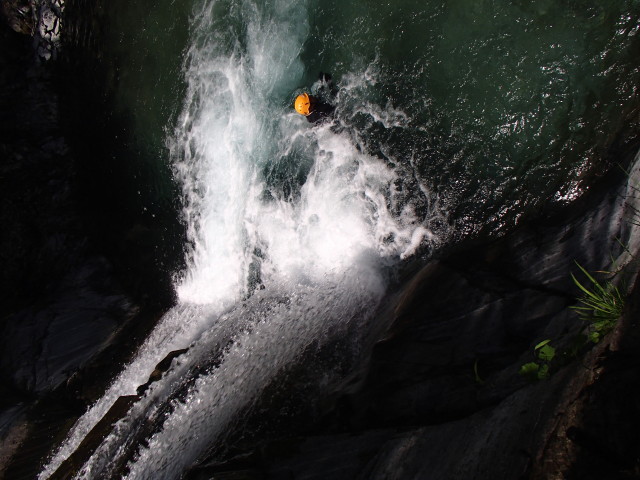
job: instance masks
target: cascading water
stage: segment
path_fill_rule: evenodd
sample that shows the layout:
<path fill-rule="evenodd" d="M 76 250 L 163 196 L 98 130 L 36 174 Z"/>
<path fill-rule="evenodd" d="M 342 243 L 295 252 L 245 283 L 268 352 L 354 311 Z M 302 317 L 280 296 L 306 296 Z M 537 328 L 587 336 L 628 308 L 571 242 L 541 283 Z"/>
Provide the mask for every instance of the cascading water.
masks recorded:
<path fill-rule="evenodd" d="M 560 204 L 580 195 L 591 173 L 604 169 L 598 160 L 639 104 L 635 90 L 640 74 L 637 65 L 639 9 L 635 0 L 598 7 L 591 2 L 473 2 L 411 1 L 395 3 L 318 1 L 196 0 L 183 70 L 186 87 L 182 110 L 167 140 L 175 180 L 181 185 L 184 219 L 188 234 L 185 270 L 175 279 L 179 302 L 161 321 L 99 401 L 80 418 L 39 476 L 48 479 L 78 447 L 121 395 L 134 395 L 162 359 L 179 350 L 167 372 L 138 396 L 128 412 L 89 455 L 76 475 L 80 478 L 177 478 L 202 456 L 214 454 L 261 402 L 261 394 L 281 382 L 294 389 L 297 382 L 316 382 L 309 390 L 330 392 L 343 379 L 367 342 L 394 265 L 417 252 L 468 234 L 502 234 L 542 206 Z M 332 69 L 338 84 L 336 119 L 313 128 L 290 108 L 297 91 L 313 82 L 320 69 Z M 143 86 L 121 96 L 122 105 L 132 104 L 135 129 L 151 129 L 139 138 L 157 137 L 159 109 L 145 107 L 154 100 L 152 70 L 138 68 Z M 153 49 L 159 34 L 149 21 L 148 50 L 133 42 L 131 56 L 145 58 L 143 65 L 162 65 L 160 57 L 172 49 Z M 314 363 L 315 375 L 287 378 L 292 367 L 302 362 Z M 163 18 L 162 11 L 175 12 L 174 1 L 159 2 L 151 18 Z M 318 352 L 335 343 L 341 343 L 328 361 Z M 114 34 L 115 50 L 123 49 L 120 36 Z"/>
<path fill-rule="evenodd" d="M 313 128 L 290 110 L 291 95 L 304 71 L 299 54 L 308 34 L 308 12 L 305 3 L 280 1 L 266 8 L 248 0 L 208 0 L 197 7 L 185 69 L 187 89 L 183 112 L 169 141 L 177 179 L 183 187 L 185 220 L 189 233 L 188 268 L 176 282 L 180 301 L 161 321 L 139 351 L 103 396 L 78 422 L 39 478 L 48 478 L 74 450 L 119 396 L 134 394 L 160 360 L 172 351 L 188 348 L 161 380 L 153 384 L 102 442 L 78 474 L 80 478 L 108 477 L 126 472 L 127 478 L 176 478 L 239 421 L 238 415 L 257 402 L 263 390 L 312 346 L 351 334 L 349 351 L 341 354 L 344 360 L 357 355 L 361 339 L 352 332 L 364 332 L 385 290 L 384 267 L 412 254 L 423 243 L 436 241 L 428 226 L 428 191 L 408 197 L 399 187 L 406 172 L 394 169 L 390 162 L 364 152 L 354 135 L 335 121 Z M 337 99 L 362 86 L 356 79 L 375 81 L 373 72 L 346 75 Z M 399 123 L 404 115 L 390 105 L 385 109 L 364 103 L 356 107 Z M 326 386 L 341 379 L 330 367 L 321 377 Z"/>

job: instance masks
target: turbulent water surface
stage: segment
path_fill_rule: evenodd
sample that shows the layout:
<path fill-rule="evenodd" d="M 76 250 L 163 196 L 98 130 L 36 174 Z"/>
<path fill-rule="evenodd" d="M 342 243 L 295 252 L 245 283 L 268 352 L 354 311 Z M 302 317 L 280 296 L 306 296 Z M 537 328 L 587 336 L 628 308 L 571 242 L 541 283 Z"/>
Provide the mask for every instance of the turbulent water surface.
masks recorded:
<path fill-rule="evenodd" d="M 119 107 L 128 111 L 141 149 L 164 152 L 156 161 L 170 166 L 179 187 L 187 231 L 186 268 L 175 276 L 179 304 L 167 314 L 104 395 L 77 423 L 40 475 L 46 479 L 74 449 L 119 396 L 134 394 L 160 360 L 173 350 L 187 348 L 161 380 L 153 384 L 109 434 L 79 472 L 79 477 L 178 478 L 203 455 L 215 453 L 260 403 L 263 392 L 279 382 L 299 391 L 329 392 L 338 387 L 367 344 L 377 309 L 398 263 L 473 233 L 499 234 L 513 228 L 522 216 L 579 197 L 591 175 L 605 169 L 602 157 L 637 106 L 640 1 L 616 1 L 605 7 L 582 1 L 407 1 L 403 2 L 284 0 L 202 0 L 189 3 L 156 1 L 148 12 L 127 12 L 129 5 L 113 15 L 107 52 L 122 52 L 118 67 L 128 72 L 114 88 Z M 294 96 L 305 88 L 315 93 L 320 70 L 332 72 L 337 89 L 335 119 L 314 127 L 291 109 Z M 289 379 L 287 372 L 302 359 L 315 364 L 312 374 Z"/>

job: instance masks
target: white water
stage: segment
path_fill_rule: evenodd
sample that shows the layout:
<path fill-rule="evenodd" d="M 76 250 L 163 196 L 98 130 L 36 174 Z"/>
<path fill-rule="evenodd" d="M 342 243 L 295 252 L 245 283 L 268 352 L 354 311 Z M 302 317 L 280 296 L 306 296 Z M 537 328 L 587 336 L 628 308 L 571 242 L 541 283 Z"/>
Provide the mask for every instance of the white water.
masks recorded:
<path fill-rule="evenodd" d="M 432 239 L 424 219 L 417 219 L 412 204 L 400 205 L 393 185 L 398 174 L 379 159 L 360 152 L 347 132 L 336 133 L 329 124 L 313 128 L 289 108 L 289 99 L 305 69 L 298 57 L 308 32 L 307 8 L 303 1 L 278 0 L 266 10 L 247 0 L 207 0 L 195 10 L 191 45 L 185 68 L 188 89 L 181 118 L 169 142 L 177 179 L 182 184 L 190 242 L 187 269 L 176 282 L 180 303 L 167 314 L 105 394 L 78 422 L 39 478 L 47 478 L 71 454 L 119 396 L 134 394 L 138 386 L 145 383 L 154 366 L 172 350 L 189 347 L 189 351 L 174 361 L 172 369 L 144 395 L 96 451 L 80 473 L 80 479 L 108 475 L 111 462 L 122 453 L 143 419 L 160 415 L 160 406 L 170 401 L 175 409 L 129 465 L 129 478 L 176 478 L 238 421 L 238 414 L 255 403 L 272 379 L 299 358 L 306 347 L 346 335 L 349 328 L 364 332 L 386 288 L 382 267 L 412 254 L 422 242 Z M 277 176 L 280 166 L 291 160 L 312 165 L 298 192 L 288 198 L 265 172 Z M 220 365 L 200 374 L 192 385 L 183 385 L 191 367 L 207 363 L 219 351 L 224 351 Z M 357 107 L 375 117 L 401 122 L 404 115 L 389 105 L 386 112 L 363 103 Z M 343 96 L 354 86 L 350 79 L 370 77 L 352 72 L 341 86 Z M 340 379 L 328 372 L 322 380 L 328 387 Z M 170 398 L 180 388 L 187 389 L 186 397 L 179 401 Z M 359 338 L 353 338 L 353 348 L 357 351 Z"/>

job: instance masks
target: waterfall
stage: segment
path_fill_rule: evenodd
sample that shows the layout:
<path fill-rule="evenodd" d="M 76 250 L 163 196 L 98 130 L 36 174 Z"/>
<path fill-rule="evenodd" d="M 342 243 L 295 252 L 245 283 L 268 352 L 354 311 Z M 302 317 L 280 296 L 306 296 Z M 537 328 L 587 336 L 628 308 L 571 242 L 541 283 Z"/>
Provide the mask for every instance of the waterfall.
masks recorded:
<path fill-rule="evenodd" d="M 182 113 L 167 140 L 176 180 L 182 186 L 185 223 L 188 231 L 187 268 L 175 279 L 179 302 L 162 320 L 104 395 L 81 417 L 39 478 L 48 478 L 73 451 L 119 396 L 136 394 L 136 387 L 145 383 L 155 365 L 171 351 L 185 349 L 161 380 L 151 386 L 99 446 L 78 474 L 82 479 L 114 474 L 125 464 L 128 478 L 175 478 L 224 437 L 259 400 L 264 389 L 312 347 L 349 335 L 350 350 L 338 353 L 343 359 L 355 358 L 387 285 L 386 268 L 412 254 L 424 242 L 436 242 L 424 214 L 426 191 L 409 199 L 398 186 L 405 174 L 386 158 L 371 155 L 358 143 L 358 135 L 341 120 L 341 107 L 335 120 L 313 127 L 291 109 L 292 101 L 306 70 L 299 56 L 309 32 L 308 1 L 279 0 L 265 6 L 248 0 L 206 0 L 195 6 L 189 47 L 183 70 L 187 86 Z M 339 86 L 338 101 L 391 122 L 403 122 L 404 115 L 388 103 L 386 110 L 365 101 L 353 106 L 354 93 L 363 81 L 375 82 L 375 68 L 348 73 Z M 343 375 L 330 368 L 320 377 L 328 389 Z"/>

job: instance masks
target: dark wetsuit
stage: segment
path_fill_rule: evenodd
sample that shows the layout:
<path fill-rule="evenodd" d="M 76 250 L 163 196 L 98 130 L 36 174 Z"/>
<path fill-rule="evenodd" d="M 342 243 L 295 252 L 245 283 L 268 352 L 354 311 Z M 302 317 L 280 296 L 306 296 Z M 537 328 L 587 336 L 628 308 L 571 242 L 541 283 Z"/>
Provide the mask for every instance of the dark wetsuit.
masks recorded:
<path fill-rule="evenodd" d="M 336 107 L 316 97 L 310 96 L 312 105 L 310 114 L 306 116 L 307 120 L 311 123 L 319 123 L 330 118 L 335 110 Z M 336 91 L 333 85 L 331 74 L 327 73 L 319 72 L 319 79 L 322 83 L 320 90 L 320 96 L 328 100 L 335 98 L 336 94 Z"/>
<path fill-rule="evenodd" d="M 313 108 L 310 114 L 306 116 L 307 121 L 313 123 L 317 123 L 326 120 L 331 116 L 335 109 L 335 107 L 329 104 L 323 102 L 312 97 L 312 104 Z"/>

